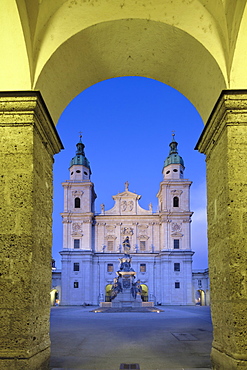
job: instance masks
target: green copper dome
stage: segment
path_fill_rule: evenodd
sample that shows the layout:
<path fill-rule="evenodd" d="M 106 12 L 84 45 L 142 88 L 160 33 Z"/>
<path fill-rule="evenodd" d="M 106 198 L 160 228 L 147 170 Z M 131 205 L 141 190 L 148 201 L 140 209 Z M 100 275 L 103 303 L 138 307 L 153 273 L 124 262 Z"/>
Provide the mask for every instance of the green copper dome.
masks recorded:
<path fill-rule="evenodd" d="M 183 159 L 178 153 L 178 152 L 177 148 L 178 144 L 175 140 L 174 138 L 174 134 L 173 133 L 173 138 L 171 143 L 169 144 L 170 148 L 169 156 L 166 159 L 164 163 L 164 167 L 165 167 L 171 164 L 179 164 L 183 166 L 184 168 L 184 163 Z"/>
<path fill-rule="evenodd" d="M 90 163 L 86 157 L 84 151 L 85 145 L 81 142 L 81 138 L 80 136 L 80 140 L 76 145 L 77 149 L 76 154 L 76 156 L 72 158 L 72 159 L 70 162 L 70 167 L 74 165 L 82 165 L 86 167 L 90 170 L 90 174 L 91 174 Z"/>

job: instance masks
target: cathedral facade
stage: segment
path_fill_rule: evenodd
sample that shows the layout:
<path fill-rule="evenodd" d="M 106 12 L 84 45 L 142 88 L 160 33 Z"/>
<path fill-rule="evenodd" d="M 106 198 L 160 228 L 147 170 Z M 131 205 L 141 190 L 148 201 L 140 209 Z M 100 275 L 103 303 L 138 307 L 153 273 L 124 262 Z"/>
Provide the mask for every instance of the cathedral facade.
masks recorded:
<path fill-rule="evenodd" d="M 190 187 L 192 182 L 184 178 L 184 162 L 177 149 L 178 144 L 173 136 L 170 146 L 169 154 L 164 163 L 163 172 L 163 180 L 160 184 L 158 195 L 158 210 L 154 212 L 150 203 L 149 209 L 143 209 L 139 204 L 140 195 L 129 190 L 129 182 L 125 182 L 124 191 L 113 196 L 115 205 L 108 211 L 102 203 L 101 208 L 101 213 L 96 213 L 94 206 L 96 196 L 91 178 L 90 164 L 85 155 L 84 146 L 80 138 L 75 156 L 70 163 L 70 179 L 62 184 L 64 191 L 64 209 L 62 214 L 63 230 L 63 249 L 60 253 L 62 258 L 61 283 L 61 305 L 67 305 L 98 304 L 104 301 L 110 301 L 110 291 L 119 266 L 119 259 L 123 253 L 122 242 L 128 235 L 131 247 L 132 266 L 136 273 L 136 278 L 141 281 L 143 301 L 152 301 L 156 304 L 169 305 L 183 305 L 194 304 L 192 280 L 192 257 L 194 253 L 191 249 L 191 232 Z"/>

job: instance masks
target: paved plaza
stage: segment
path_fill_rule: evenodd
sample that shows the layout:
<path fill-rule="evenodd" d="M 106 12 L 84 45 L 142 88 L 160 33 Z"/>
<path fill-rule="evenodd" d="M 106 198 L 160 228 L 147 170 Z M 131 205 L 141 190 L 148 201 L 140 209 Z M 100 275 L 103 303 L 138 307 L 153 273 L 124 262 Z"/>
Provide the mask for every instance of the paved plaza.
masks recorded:
<path fill-rule="evenodd" d="M 108 370 L 119 370 L 121 365 L 123 369 L 140 367 L 140 370 L 159 370 L 182 369 L 186 370 L 197 369 L 210 369 L 210 353 L 212 341 L 212 327 L 209 307 L 191 306 L 161 306 L 162 312 L 128 312 L 100 313 L 90 312 L 97 307 L 86 307 L 78 306 L 66 307 L 51 307 L 51 356 L 50 369 Z"/>

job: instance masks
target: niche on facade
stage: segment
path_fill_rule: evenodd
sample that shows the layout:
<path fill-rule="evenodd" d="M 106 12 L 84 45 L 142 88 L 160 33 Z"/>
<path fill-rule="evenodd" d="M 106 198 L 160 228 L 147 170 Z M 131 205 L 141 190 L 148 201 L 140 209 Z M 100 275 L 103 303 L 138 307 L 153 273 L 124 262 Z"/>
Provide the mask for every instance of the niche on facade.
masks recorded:
<path fill-rule="evenodd" d="M 84 192 L 82 191 L 74 190 L 76 191 L 72 191 L 72 195 L 73 199 L 74 208 L 81 208 L 81 199 Z"/>
<path fill-rule="evenodd" d="M 183 192 L 182 190 L 171 190 L 171 194 L 172 206 L 174 208 L 179 208 L 181 205 L 181 199 L 180 199 Z"/>

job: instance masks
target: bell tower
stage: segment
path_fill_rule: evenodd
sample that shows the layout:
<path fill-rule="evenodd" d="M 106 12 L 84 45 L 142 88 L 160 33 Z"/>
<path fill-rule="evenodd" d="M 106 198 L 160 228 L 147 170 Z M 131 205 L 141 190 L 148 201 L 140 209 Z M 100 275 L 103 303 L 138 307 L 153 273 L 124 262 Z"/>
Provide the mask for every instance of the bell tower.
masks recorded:
<path fill-rule="evenodd" d="M 75 181 L 77 181 L 90 180 L 91 172 L 89 161 L 86 158 L 84 150 L 85 146 L 82 142 L 81 140 L 82 136 L 80 134 L 80 139 L 79 141 L 76 145 L 77 148 L 75 157 L 73 157 L 70 163 L 70 169 L 69 167 L 70 173 L 70 180 Z"/>
<path fill-rule="evenodd" d="M 163 213 L 163 214 L 167 213 L 171 214 L 171 212 L 178 217 L 186 218 L 186 219 L 192 215 L 190 211 L 190 187 L 192 182 L 187 179 L 184 179 L 184 172 L 185 168 L 183 159 L 178 153 L 178 144 L 175 140 L 175 134 L 173 134 L 172 140 L 170 144 L 169 143 L 170 149 L 169 154 L 164 163 L 162 172 L 163 176 L 163 181 L 161 182 L 159 191 L 157 195 L 159 202 L 159 212 Z"/>
<path fill-rule="evenodd" d="M 63 249 L 67 249 L 92 250 L 92 226 L 94 214 L 94 204 L 96 197 L 94 190 L 94 186 L 90 179 L 91 175 L 91 171 L 90 164 L 85 155 L 84 149 L 85 147 L 81 140 L 81 135 L 80 139 L 76 146 L 76 155 L 71 159 L 69 168 L 70 174 L 70 179 L 62 184 L 64 191 L 64 210 L 62 214 L 63 222 Z"/>
<path fill-rule="evenodd" d="M 163 172 L 162 170 L 164 180 L 169 179 L 169 180 L 173 179 L 174 180 L 183 179 L 183 175 L 185 167 L 184 166 L 184 162 L 182 157 L 178 154 L 178 150 L 177 148 L 178 144 L 175 140 L 175 134 L 173 134 L 171 143 L 169 144 L 170 148 L 169 156 L 166 159 L 164 163 Z"/>
<path fill-rule="evenodd" d="M 192 257 L 194 253 L 191 249 L 191 217 L 193 213 L 190 210 L 190 187 L 192 182 L 184 178 L 184 172 L 185 168 L 183 159 L 178 153 L 178 145 L 173 134 L 171 143 L 169 144 L 170 148 L 169 154 L 164 162 L 162 173 L 163 177 L 158 194 L 161 235 L 161 250 L 162 270 L 164 273 L 165 284 L 166 288 L 163 293 L 164 295 L 163 300 L 172 304 L 176 304 L 183 301 L 187 304 L 192 304 L 192 279 L 185 278 L 192 275 Z"/>
<path fill-rule="evenodd" d="M 80 139 L 76 146 L 76 151 L 75 155 L 70 162 L 69 173 L 70 171 L 70 179 L 62 183 L 64 190 L 64 211 L 61 213 L 63 226 L 63 249 L 60 253 L 62 257 L 62 292 L 61 303 L 64 305 L 69 304 L 76 305 L 86 303 L 92 304 L 92 291 L 83 288 L 89 285 L 92 278 L 92 259 L 94 247 L 93 242 L 94 208 L 94 204 L 96 197 L 94 189 L 94 185 L 91 181 L 91 170 L 89 162 L 85 155 L 84 149 L 85 147 L 81 140 L 81 135 Z"/>

